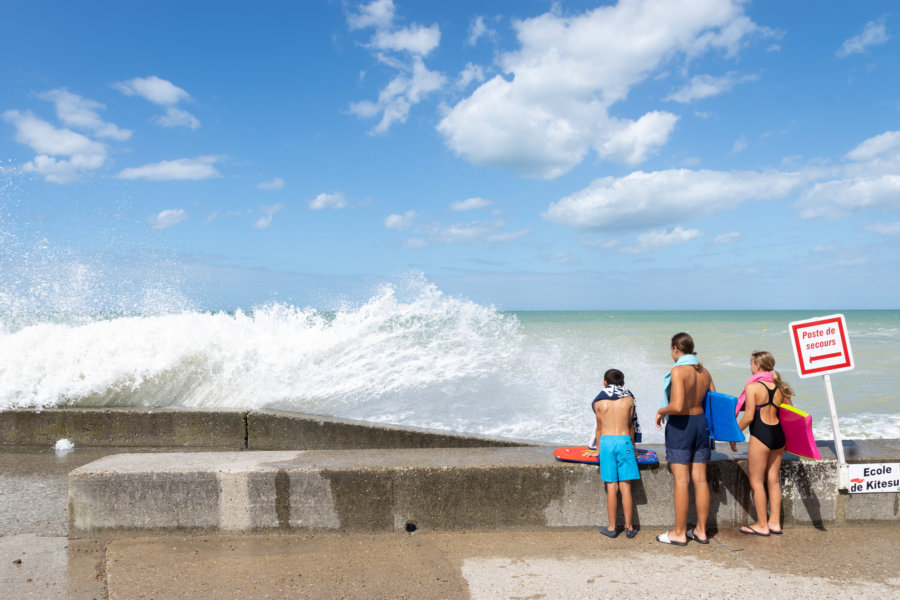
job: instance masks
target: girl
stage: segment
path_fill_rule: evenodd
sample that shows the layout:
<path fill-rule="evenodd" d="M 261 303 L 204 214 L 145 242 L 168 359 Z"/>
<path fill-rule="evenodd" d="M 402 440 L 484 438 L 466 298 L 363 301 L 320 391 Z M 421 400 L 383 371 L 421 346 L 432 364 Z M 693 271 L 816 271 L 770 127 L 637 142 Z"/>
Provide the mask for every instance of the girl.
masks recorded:
<path fill-rule="evenodd" d="M 782 379 L 774 368 L 775 360 L 772 354 L 766 351 L 757 351 L 752 354 L 750 362 L 751 377 L 746 384 L 737 404 L 739 408 L 745 402 L 745 413 L 738 426 L 743 430 L 749 426 L 748 463 L 749 478 L 757 517 L 756 523 L 739 528 L 741 532 L 748 535 L 767 536 L 781 534 L 781 492 L 779 476 L 785 445 L 785 438 L 779 419 L 779 406 L 784 403 L 790 405 L 794 390 Z M 736 444 L 731 443 L 732 450 L 736 452 Z M 766 486 L 768 488 L 768 518 Z"/>

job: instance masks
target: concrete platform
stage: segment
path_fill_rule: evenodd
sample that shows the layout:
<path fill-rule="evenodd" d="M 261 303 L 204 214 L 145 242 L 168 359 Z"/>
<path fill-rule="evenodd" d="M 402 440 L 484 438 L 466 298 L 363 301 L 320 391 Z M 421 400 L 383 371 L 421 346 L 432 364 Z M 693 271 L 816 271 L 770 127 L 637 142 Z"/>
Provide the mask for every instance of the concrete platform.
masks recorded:
<path fill-rule="evenodd" d="M 170 534 L 176 532 L 211 534 L 322 530 L 347 532 L 476 531 L 597 526 L 606 521 L 605 491 L 596 466 L 556 462 L 547 447 L 455 449 L 303 451 L 131 454 L 112 455 L 75 469 L 69 475 L 69 536 L 86 538 Z M 820 461 L 786 460 L 782 472 L 785 526 L 804 524 L 819 526 L 879 521 L 900 523 L 896 494 L 847 494 L 836 491 L 836 461 L 829 459 Z M 719 452 L 707 471 L 712 493 L 710 527 L 735 527 L 754 519 L 744 457 Z M 645 526 L 672 525 L 672 478 L 664 464 L 641 468 L 641 480 L 633 485 L 637 524 Z M 866 460 L 866 454 L 887 457 L 889 444 L 852 444 L 854 460 Z M 663 456 L 663 448 L 650 446 Z"/>

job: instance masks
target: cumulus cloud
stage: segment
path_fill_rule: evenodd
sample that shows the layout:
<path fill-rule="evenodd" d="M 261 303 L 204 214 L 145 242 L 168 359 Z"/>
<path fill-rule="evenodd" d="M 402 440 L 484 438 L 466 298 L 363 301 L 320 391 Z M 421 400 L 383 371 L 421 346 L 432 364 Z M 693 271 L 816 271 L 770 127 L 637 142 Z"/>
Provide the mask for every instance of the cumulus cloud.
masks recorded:
<path fill-rule="evenodd" d="M 417 24 L 399 28 L 394 26 L 394 6 L 392 0 L 374 0 L 346 16 L 351 29 L 375 28 L 374 32 L 367 46 L 379 61 L 394 71 L 399 71 L 379 93 L 377 101 L 366 100 L 353 103 L 349 106 L 350 113 L 362 118 L 374 118 L 381 114 L 378 124 L 370 130 L 370 134 L 382 134 L 388 131 L 393 124 L 405 122 L 413 106 L 421 102 L 427 96 L 445 85 L 447 79 L 441 72 L 428 70 L 423 59 L 439 46 L 441 34 L 438 25 L 425 26 Z"/>
<path fill-rule="evenodd" d="M 688 103 L 694 100 L 701 99 L 721 94 L 731 90 L 740 83 L 759 80 L 757 75 L 747 75 L 741 76 L 736 73 L 732 72 L 724 76 L 717 77 L 709 75 L 695 75 L 688 84 L 669 95 L 664 99 L 684 103 Z"/>
<path fill-rule="evenodd" d="M 51 124 L 38 118 L 31 111 L 24 112 L 9 110 L 2 114 L 3 119 L 16 128 L 15 140 L 33 150 L 36 154 L 35 158 L 22 165 L 23 172 L 37 173 L 50 182 L 62 184 L 74 181 L 81 171 L 97 169 L 105 163 L 107 155 L 107 146 L 69 129 L 58 129 Z"/>
<path fill-rule="evenodd" d="M 504 76 L 498 75 L 481 84 L 472 94 L 448 109 L 437 127 L 449 148 L 470 163 L 513 169 L 527 176 L 550 178 L 562 175 L 581 162 L 592 148 L 602 157 L 634 164 L 646 159 L 668 140 L 677 116 L 655 110 L 634 121 L 610 116 L 611 106 L 625 98 L 632 87 L 652 75 L 663 64 L 679 57 L 692 58 L 715 49 L 734 57 L 746 37 L 761 30 L 743 13 L 743 3 L 735 0 L 622 0 L 617 5 L 600 7 L 571 17 L 553 12 L 514 23 L 520 48 L 497 57 Z"/>
<path fill-rule="evenodd" d="M 139 96 L 153 103 L 167 108 L 165 114 L 156 118 L 155 122 L 164 127 L 186 127 L 192 129 L 200 128 L 200 122 L 190 113 L 175 106 L 182 102 L 191 100 L 190 96 L 184 89 L 154 75 L 148 77 L 132 79 L 114 83 L 113 87 L 124 94 L 130 96 Z"/>
<path fill-rule="evenodd" d="M 817 183 L 803 194 L 796 204 L 802 218 L 813 218 L 837 219 L 858 211 L 867 209 L 890 210 L 900 210 L 900 131 L 888 131 L 865 140 L 847 154 L 848 163 L 844 165 L 838 176 Z"/>
<path fill-rule="evenodd" d="M 200 122 L 195 116 L 185 110 L 173 107 L 168 107 L 165 114 L 156 118 L 155 122 L 160 125 L 167 128 L 184 127 L 194 130 L 200 127 Z"/>
<path fill-rule="evenodd" d="M 153 163 L 137 167 L 123 169 L 115 177 L 128 180 L 141 179 L 155 181 L 182 180 L 200 180 L 219 177 L 221 175 L 213 165 L 220 160 L 220 157 L 208 155 Z"/>
<path fill-rule="evenodd" d="M 285 182 L 283 178 L 277 177 L 269 181 L 260 182 L 256 187 L 257 189 L 271 191 L 275 191 L 280 190 L 284 188 Z"/>
<path fill-rule="evenodd" d="M 732 243 L 736 241 L 741 237 L 742 233 L 740 232 L 729 232 L 731 233 L 723 234 L 719 235 L 714 238 L 713 243 L 717 245 Z"/>
<path fill-rule="evenodd" d="M 344 194 L 338 192 L 333 193 L 321 193 L 308 203 L 310 210 L 342 209 L 348 206 Z"/>
<path fill-rule="evenodd" d="M 643 253 L 674 245 L 682 244 L 703 235 L 699 230 L 693 229 L 686 230 L 680 227 L 675 227 L 670 230 L 660 230 L 652 231 L 637 236 L 637 243 L 633 246 L 624 247 L 619 251 L 627 253 Z"/>
<path fill-rule="evenodd" d="M 468 87 L 473 82 L 482 82 L 485 78 L 483 68 L 470 62 L 466 66 L 460 73 L 456 82 L 456 86 L 461 89 Z"/>
<path fill-rule="evenodd" d="M 900 235 L 900 222 L 891 222 L 887 223 L 880 223 L 870 224 L 864 227 L 865 230 L 870 231 L 884 235 L 893 236 Z"/>
<path fill-rule="evenodd" d="M 88 131 L 97 137 L 123 141 L 127 140 L 132 136 L 132 131 L 119 128 L 114 124 L 103 121 L 98 112 L 105 109 L 104 104 L 74 94 L 63 88 L 59 88 L 40 94 L 39 98 L 53 102 L 55 106 L 57 117 L 66 126 Z"/>
<path fill-rule="evenodd" d="M 493 203 L 492 201 L 478 197 L 474 197 L 464 200 L 451 203 L 450 208 L 454 212 L 474 210 L 490 207 Z"/>
<path fill-rule="evenodd" d="M 611 125 L 608 139 L 597 148 L 598 154 L 602 157 L 621 161 L 633 166 L 643 162 L 665 144 L 678 119 L 676 115 L 666 112 L 654 111 L 644 115 L 636 121 L 626 120 L 619 122 L 622 126 Z"/>
<path fill-rule="evenodd" d="M 390 26 L 394 17 L 395 8 L 392 0 L 375 0 L 367 4 L 360 6 L 357 12 L 351 13 L 347 16 L 348 24 L 351 29 L 361 29 L 371 27 L 375 27 L 379 29 L 384 29 Z"/>
<path fill-rule="evenodd" d="M 148 223 L 152 229 L 165 229 L 179 224 L 187 220 L 188 216 L 186 212 L 182 209 L 171 209 L 167 210 L 164 210 L 159 213 L 148 218 Z"/>
<path fill-rule="evenodd" d="M 606 177 L 595 180 L 585 189 L 551 204 L 542 216 L 545 220 L 579 229 L 607 231 L 619 229 L 637 229 L 676 223 L 690 217 L 712 214 L 752 200 L 768 200 L 787 197 L 809 180 L 806 174 L 776 171 L 756 172 L 725 172 L 706 170 L 675 169 L 652 172 L 637 171 L 620 178 Z"/>
<path fill-rule="evenodd" d="M 486 24 L 483 16 L 478 16 L 471 21 L 468 31 L 468 36 L 466 42 L 467 45 L 471 46 L 475 46 L 482 37 L 492 37 L 495 33 Z"/>
<path fill-rule="evenodd" d="M 900 174 L 885 174 L 880 176 L 849 178 L 817 183 L 801 197 L 797 204 L 801 217 L 809 219 L 819 218 L 836 219 L 863 209 L 877 209 L 900 210 Z"/>
<path fill-rule="evenodd" d="M 283 205 L 279 204 L 273 205 L 263 205 L 259 208 L 266 214 L 253 223 L 253 229 L 260 230 L 268 229 L 271 225 L 274 214 L 283 208 Z"/>
<path fill-rule="evenodd" d="M 387 229 L 400 231 L 409 229 L 413 227 L 418 217 L 417 211 L 409 210 L 402 214 L 392 214 L 385 218 L 384 224 Z"/>
<path fill-rule="evenodd" d="M 843 58 L 855 54 L 859 54 L 867 52 L 870 47 L 882 45 L 890 39 L 887 33 L 884 18 L 877 21 L 870 21 L 865 26 L 863 32 L 844 41 L 841 47 L 836 52 L 836 57 Z"/>

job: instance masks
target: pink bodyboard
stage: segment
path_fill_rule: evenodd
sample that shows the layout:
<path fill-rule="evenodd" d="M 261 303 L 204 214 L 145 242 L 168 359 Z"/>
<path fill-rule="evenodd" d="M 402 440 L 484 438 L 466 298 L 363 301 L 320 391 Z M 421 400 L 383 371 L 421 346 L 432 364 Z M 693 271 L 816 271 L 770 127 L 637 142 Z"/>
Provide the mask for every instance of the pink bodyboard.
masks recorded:
<path fill-rule="evenodd" d="M 779 417 L 786 440 L 785 450 L 798 456 L 819 460 L 821 459 L 813 434 L 812 425 L 812 416 L 792 406 L 782 404 L 779 408 Z"/>

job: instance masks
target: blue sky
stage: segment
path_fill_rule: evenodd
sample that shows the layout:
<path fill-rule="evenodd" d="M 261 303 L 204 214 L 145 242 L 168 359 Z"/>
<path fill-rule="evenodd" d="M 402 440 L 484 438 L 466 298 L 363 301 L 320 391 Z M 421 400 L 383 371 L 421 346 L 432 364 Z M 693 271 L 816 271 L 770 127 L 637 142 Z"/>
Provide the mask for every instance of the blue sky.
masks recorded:
<path fill-rule="evenodd" d="M 434 2 L 309 0 L 302 2 L 4 2 L 0 9 L 5 34 L 0 39 L 0 274 L 7 303 L 79 291 L 87 307 L 138 294 L 177 295 L 196 308 L 227 309 L 280 301 L 325 308 L 342 299 L 365 299 L 378 284 L 422 277 L 446 293 L 506 309 L 643 309 L 896 308 L 900 282 L 900 110 L 898 19 L 894 2 L 744 2 L 725 0 L 585 2 L 483 1 Z"/>

